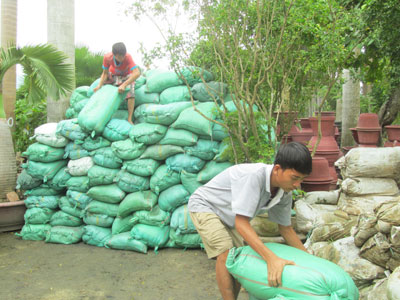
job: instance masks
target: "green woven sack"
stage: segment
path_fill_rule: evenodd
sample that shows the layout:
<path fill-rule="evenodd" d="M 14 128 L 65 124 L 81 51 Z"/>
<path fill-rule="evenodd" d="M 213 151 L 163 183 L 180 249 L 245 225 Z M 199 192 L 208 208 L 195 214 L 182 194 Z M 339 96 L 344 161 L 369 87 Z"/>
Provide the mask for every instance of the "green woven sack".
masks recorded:
<path fill-rule="evenodd" d="M 131 214 L 125 217 L 116 217 L 112 225 L 112 234 L 114 235 L 125 232 L 129 232 L 132 228 L 137 222 L 134 222 L 132 219 L 133 215 Z"/>
<path fill-rule="evenodd" d="M 202 82 L 206 82 L 214 80 L 214 77 L 212 73 L 199 67 L 191 66 L 184 68 L 180 70 L 179 74 L 183 77 L 183 81 L 191 86 L 195 85 L 194 84 Z"/>
<path fill-rule="evenodd" d="M 171 228 L 169 235 L 170 239 L 169 245 L 170 247 L 183 248 L 201 248 L 202 246 L 202 241 L 200 235 L 197 233 L 181 234 L 177 234 L 174 229 Z"/>
<path fill-rule="evenodd" d="M 106 125 L 111 119 L 112 115 L 117 111 L 121 103 L 125 97 L 126 93 L 120 94 L 117 87 L 110 85 L 104 85 L 95 93 L 91 96 L 89 101 L 81 111 L 78 116 L 78 120 L 79 124 L 83 130 L 91 134 L 92 138 L 95 135 L 101 135 Z"/>
<path fill-rule="evenodd" d="M 161 92 L 160 97 L 160 104 L 166 105 L 167 104 L 181 102 L 190 102 L 191 100 L 190 96 L 190 92 L 187 86 L 185 85 L 179 85 L 181 86 L 177 86 L 168 88 Z"/>
<path fill-rule="evenodd" d="M 226 128 L 221 125 L 217 123 L 214 123 L 212 129 L 212 139 L 216 141 L 221 141 L 230 136 Z M 217 119 L 215 120 L 221 123 L 225 123 L 220 119 Z"/>
<path fill-rule="evenodd" d="M 155 226 L 165 226 L 169 224 L 170 223 L 171 215 L 169 212 L 164 211 L 157 205 L 150 210 L 151 211 L 143 210 L 135 212 L 132 218 L 132 220 L 135 224 L 138 223 L 150 225 Z"/>
<path fill-rule="evenodd" d="M 211 82 L 203 83 L 204 82 L 196 83 L 192 88 L 192 94 L 195 99 L 203 102 L 210 101 L 219 101 L 220 99 L 224 99 L 228 91 L 227 86 L 227 84 L 219 82 L 213 81 L 209 81 Z"/>
<path fill-rule="evenodd" d="M 111 227 L 113 223 L 115 218 L 104 214 L 98 214 L 87 212 L 85 212 L 81 215 L 83 215 L 83 220 L 85 224 L 90 225 L 101 226 L 99 227 L 109 228 Z"/>
<path fill-rule="evenodd" d="M 103 132 L 103 136 L 110 141 L 118 141 L 127 139 L 129 137 L 129 133 L 132 128 L 132 126 L 127 120 L 111 119 L 107 124 Z"/>
<path fill-rule="evenodd" d="M 136 224 L 130 232 L 132 239 L 138 240 L 142 242 L 148 246 L 153 247 L 156 252 L 160 248 L 164 247 L 168 241 L 170 228 L 169 226 L 160 227 L 158 226 L 154 226 L 143 224 Z"/>
<path fill-rule="evenodd" d="M 68 197 L 68 199 L 73 206 L 76 207 L 83 209 L 86 208 L 86 207 L 93 199 L 85 193 L 77 191 L 69 190 L 67 190 L 66 194 Z"/>
<path fill-rule="evenodd" d="M 82 145 L 82 148 L 88 151 L 93 151 L 98 149 L 101 148 L 107 147 L 111 145 L 111 142 L 103 137 L 102 136 L 98 136 L 93 138 L 89 136 L 83 141 Z"/>
<path fill-rule="evenodd" d="M 143 253 L 147 253 L 147 245 L 140 241 L 133 239 L 132 238 L 130 232 L 126 232 L 115 235 L 113 235 L 109 241 L 105 244 L 105 247 L 108 248 L 123 250 L 129 250 L 138 252 Z"/>
<path fill-rule="evenodd" d="M 102 201 L 92 200 L 87 206 L 84 211 L 94 214 L 101 214 L 106 215 L 112 217 L 116 217 L 118 213 L 118 204 L 107 203 Z"/>
<path fill-rule="evenodd" d="M 119 174 L 119 169 L 113 169 L 95 165 L 95 166 L 91 167 L 88 172 L 89 182 L 89 186 L 91 187 L 99 185 L 105 185 L 112 184 L 117 176 L 118 172 Z"/>
<path fill-rule="evenodd" d="M 57 148 L 36 142 L 36 143 L 30 145 L 25 152 L 22 152 L 21 156 L 26 157 L 30 160 L 40 162 L 52 162 L 57 161 L 63 159 L 65 152 L 63 148 Z"/>
<path fill-rule="evenodd" d="M 143 104 L 155 104 L 159 103 L 159 93 L 150 93 L 146 92 L 146 87 L 144 84 L 143 86 L 137 89 L 135 89 L 135 106 L 137 107 Z"/>
<path fill-rule="evenodd" d="M 120 188 L 124 191 L 130 193 L 138 191 L 141 191 L 148 190 L 150 186 L 150 180 L 148 177 L 144 177 L 132 174 L 123 170 L 121 170 L 115 179 L 115 181 Z"/>
<path fill-rule="evenodd" d="M 162 164 L 158 161 L 153 159 L 147 158 L 138 158 L 133 160 L 124 161 L 123 165 L 121 169 L 129 172 L 136 175 L 145 177 L 153 175 L 158 167 Z"/>
<path fill-rule="evenodd" d="M 66 166 L 68 162 L 67 160 L 60 160 L 52 162 L 40 162 L 30 161 L 30 160 L 25 164 L 21 164 L 22 168 L 25 168 L 29 175 L 36 178 L 41 179 L 45 182 L 48 180 L 52 179 L 57 173 L 60 169 Z"/>
<path fill-rule="evenodd" d="M 80 242 L 83 234 L 83 226 L 78 227 L 60 226 L 53 226 L 46 236 L 45 242 L 51 243 L 68 244 L 72 244 Z"/>
<path fill-rule="evenodd" d="M 209 161 L 205 166 L 198 174 L 197 176 L 197 180 L 201 183 L 206 183 L 223 171 L 233 165 L 232 163 L 226 162 L 219 163 L 215 161 Z"/>
<path fill-rule="evenodd" d="M 65 115 L 66 118 L 69 119 L 77 118 L 77 117 L 79 113 L 80 112 L 76 112 L 72 107 L 68 107 L 70 108 L 67 108 Z"/>
<path fill-rule="evenodd" d="M 90 156 L 92 156 L 94 163 L 98 165 L 103 167 L 115 169 L 119 169 L 122 165 L 122 159 L 115 155 L 111 147 L 104 147 L 106 148 L 101 148 L 94 151 L 90 153 Z"/>
<path fill-rule="evenodd" d="M 78 159 L 80 158 L 89 156 L 89 152 L 86 150 L 79 144 L 72 142 L 71 142 L 66 145 L 65 150 L 64 158 L 68 158 L 68 157 L 72 160 Z"/>
<path fill-rule="evenodd" d="M 90 88 L 89 86 L 79 86 L 81 87 L 77 87 L 72 93 L 69 100 L 70 106 L 74 106 L 77 103 L 87 98 L 87 93 Z"/>
<path fill-rule="evenodd" d="M 63 136 L 69 139 L 70 140 L 83 140 L 87 137 L 87 133 L 84 132 L 79 125 L 77 119 L 69 119 L 67 120 L 63 120 L 59 122 L 58 121 L 57 127 L 56 134 Z"/>
<path fill-rule="evenodd" d="M 184 151 L 182 147 L 174 145 L 152 145 L 148 147 L 147 147 L 143 154 L 139 157 L 142 158 L 149 158 L 154 159 L 160 161 L 162 161 L 171 156 L 178 153 L 183 153 Z"/>
<path fill-rule="evenodd" d="M 129 115 L 129 112 L 127 110 L 119 109 L 113 114 L 112 119 L 114 119 L 127 120 Z"/>
<path fill-rule="evenodd" d="M 52 216 L 55 212 L 56 211 L 48 208 L 44 208 L 34 207 L 26 210 L 24 216 L 25 224 L 44 224 L 49 223 Z"/>
<path fill-rule="evenodd" d="M 203 185 L 201 183 L 197 181 L 197 173 L 190 173 L 183 170 L 181 173 L 181 180 L 182 184 L 189 193 L 191 194 L 199 187 Z"/>
<path fill-rule="evenodd" d="M 178 235 L 192 233 L 197 233 L 197 231 L 192 221 L 186 204 L 182 205 L 175 209 L 173 213 L 172 212 L 170 227 L 176 231 L 174 232 Z"/>
<path fill-rule="evenodd" d="M 83 223 L 82 219 L 78 217 L 69 214 L 63 211 L 56 211 L 52 216 L 50 220 L 50 225 L 53 226 L 65 226 L 76 227 L 82 225 Z"/>
<path fill-rule="evenodd" d="M 68 197 L 64 196 L 65 197 L 61 197 L 59 203 L 59 207 L 61 210 L 62 211 L 70 215 L 80 218 L 82 214 L 82 209 L 78 207 L 73 205 L 69 200 Z"/>
<path fill-rule="evenodd" d="M 136 211 L 143 210 L 150 210 L 157 205 L 157 195 L 150 191 L 141 191 L 139 192 L 135 192 L 127 195 L 124 199 L 120 204 L 118 208 L 118 216 L 122 218 L 127 216 Z"/>
<path fill-rule="evenodd" d="M 171 87 L 180 85 L 183 83 L 182 81 L 174 71 L 164 71 L 166 72 L 159 73 L 147 78 L 146 87 L 146 92 L 153 93 L 160 93 L 164 90 Z"/>
<path fill-rule="evenodd" d="M 197 157 L 186 154 L 178 154 L 171 156 L 166 159 L 166 164 L 168 168 L 172 170 L 178 172 L 182 172 L 180 171 L 184 170 L 191 173 L 196 173 L 200 171 L 204 166 L 205 165 L 205 161 Z"/>
<path fill-rule="evenodd" d="M 203 160 L 212 160 L 218 152 L 219 150 L 219 143 L 215 141 L 207 140 L 203 139 L 199 139 L 195 145 L 193 146 L 188 146 L 184 147 L 184 149 L 185 153 L 199 158 Z"/>
<path fill-rule="evenodd" d="M 29 190 L 37 187 L 41 185 L 42 181 L 42 180 L 31 176 L 25 169 L 18 175 L 16 185 L 16 189 L 25 190 Z"/>
<path fill-rule="evenodd" d="M 49 196 L 60 195 L 61 193 L 62 192 L 58 189 L 55 189 L 51 187 L 47 184 L 41 184 L 41 185 L 35 188 L 25 191 L 24 195 L 27 196 Z"/>
<path fill-rule="evenodd" d="M 135 112 L 135 118 L 139 118 L 145 122 L 155 124 L 159 124 L 168 126 L 174 122 L 178 117 L 181 112 L 188 107 L 192 106 L 191 102 L 177 102 L 179 103 L 161 104 L 145 104 L 140 106 Z"/>
<path fill-rule="evenodd" d="M 57 209 L 60 196 L 28 196 L 24 201 L 26 207 L 29 208 L 38 207 L 42 208 Z"/>
<path fill-rule="evenodd" d="M 226 156 L 229 156 L 224 153 L 229 147 L 228 142 L 224 141 L 219 144 L 219 146 L 218 153 L 215 155 L 214 160 L 217 162 L 225 162 L 229 161 L 228 157 Z"/>
<path fill-rule="evenodd" d="M 66 183 L 68 189 L 71 190 L 80 192 L 85 193 L 89 190 L 90 186 L 90 178 L 87 176 L 74 176 L 70 178 Z"/>
<path fill-rule="evenodd" d="M 143 154 L 146 148 L 146 146 L 144 143 L 133 141 L 129 138 L 127 138 L 127 139 L 119 141 L 113 142 L 111 146 L 112 152 L 113 150 L 114 155 L 123 160 L 131 160 L 137 158 Z"/>
<path fill-rule="evenodd" d="M 160 140 L 159 144 L 164 145 L 190 146 L 195 145 L 198 139 L 198 136 L 192 132 L 189 131 L 184 129 L 179 129 L 169 128 L 164 137 Z"/>
<path fill-rule="evenodd" d="M 195 133 L 199 135 L 210 136 L 212 135 L 212 127 L 214 123 L 210 121 L 205 118 L 192 107 L 189 107 L 182 111 L 178 118 L 171 126 L 177 129 L 185 129 Z M 196 109 L 200 111 L 204 115 L 210 119 L 215 119 L 216 108 L 214 102 L 207 102 L 196 105 Z"/>
<path fill-rule="evenodd" d="M 190 194 L 182 184 L 177 184 L 166 189 L 160 193 L 158 203 L 161 209 L 168 212 L 172 212 L 178 207 L 188 202 L 190 195 Z"/>
<path fill-rule="evenodd" d="M 132 140 L 133 141 L 140 143 L 145 143 L 143 144 L 150 145 L 155 144 L 163 138 L 168 128 L 165 126 L 157 124 L 146 123 L 142 123 L 140 124 L 134 125 L 132 129 L 129 134 L 129 136 Z"/>
<path fill-rule="evenodd" d="M 43 225 L 41 224 L 37 225 L 31 224 L 25 224 L 22 228 L 20 232 L 21 233 L 16 233 L 16 235 L 21 237 L 24 240 L 44 240 L 47 234 L 51 229 L 51 225 L 47 224 Z"/>
<path fill-rule="evenodd" d="M 98 85 L 100 81 L 100 78 L 97 79 L 90 85 L 88 90 L 87 93 L 87 97 L 91 98 L 90 97 L 94 94 L 94 87 L 95 89 Z"/>
<path fill-rule="evenodd" d="M 179 173 L 168 169 L 167 165 L 163 164 L 165 165 L 161 165 L 151 177 L 150 180 L 150 189 L 158 195 L 159 193 L 168 188 L 179 183 L 180 183 L 180 177 Z"/>
<path fill-rule="evenodd" d="M 109 203 L 120 203 L 124 198 L 126 194 L 123 190 L 122 190 L 115 184 L 112 184 L 108 185 L 101 185 L 90 188 L 88 192 L 87 193 L 88 196 L 96 200 Z"/>
<path fill-rule="evenodd" d="M 68 172 L 66 168 L 61 168 L 56 174 L 48 183 L 49 186 L 55 188 L 55 189 L 66 188 L 67 186 L 66 184 L 68 180 L 72 177 Z"/>
<path fill-rule="evenodd" d="M 135 80 L 135 89 L 137 89 L 141 87 L 146 84 L 147 78 L 145 76 L 141 76 Z"/>
<path fill-rule="evenodd" d="M 76 118 L 77 118 L 79 114 L 79 113 L 84 107 L 88 102 L 91 99 L 87 98 L 79 102 L 74 105 L 73 108 L 76 113 L 77 114 L 73 117 Z"/>
<path fill-rule="evenodd" d="M 285 267 L 282 274 L 282 285 L 278 288 L 268 286 L 267 274 L 268 275 L 266 262 L 249 246 L 237 248 L 232 248 L 229 252 L 226 262 L 226 266 L 231 275 L 251 294 L 260 299 L 269 299 L 275 297 L 279 294 L 290 299 L 323 299 L 330 300 L 334 299 L 341 300 L 355 300 L 359 299 L 359 294 L 358 290 L 350 276 L 342 269 L 337 265 L 331 262 L 309 254 L 296 248 L 282 244 L 270 243 L 266 243 L 267 247 L 278 256 L 284 259 L 294 261 L 296 265 L 290 265 Z"/>
<path fill-rule="evenodd" d="M 100 247 L 104 247 L 111 237 L 112 236 L 110 228 L 106 228 L 93 225 L 86 225 L 83 232 L 82 239 L 84 243 L 91 245 Z"/>

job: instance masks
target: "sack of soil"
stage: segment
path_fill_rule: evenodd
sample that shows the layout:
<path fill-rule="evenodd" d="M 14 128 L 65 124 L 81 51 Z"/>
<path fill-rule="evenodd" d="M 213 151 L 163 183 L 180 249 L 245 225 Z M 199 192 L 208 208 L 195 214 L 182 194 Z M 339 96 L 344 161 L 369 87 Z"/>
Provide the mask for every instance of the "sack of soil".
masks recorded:
<path fill-rule="evenodd" d="M 391 196 L 398 195 L 399 191 L 397 184 L 395 180 L 390 178 L 365 178 L 358 177 L 360 178 L 347 178 L 341 182 L 341 187 L 342 191 L 348 196 L 378 195 L 386 195 Z"/>
<path fill-rule="evenodd" d="M 93 225 L 86 225 L 83 232 L 82 239 L 84 243 L 91 245 L 100 247 L 104 247 L 107 242 L 108 242 L 112 235 L 111 230 L 110 228 L 106 228 Z"/>
<path fill-rule="evenodd" d="M 386 264 L 390 257 L 389 248 L 390 250 L 390 245 L 388 240 L 384 234 L 379 232 L 367 240 L 363 245 L 360 250 L 360 256 L 380 266 L 385 268 Z"/>
<path fill-rule="evenodd" d="M 395 199 L 395 197 L 391 196 L 370 195 L 362 196 L 349 196 L 344 193 L 341 193 L 339 198 L 338 205 L 338 209 L 344 211 L 349 214 L 357 216 L 364 213 L 374 213 L 375 207 L 382 203 Z"/>
<path fill-rule="evenodd" d="M 387 286 L 387 290 L 386 295 L 387 293 L 388 300 L 400 300 L 400 268 L 396 268 L 393 273 L 389 276 Z"/>
<path fill-rule="evenodd" d="M 151 211 L 145 210 L 136 211 L 131 219 L 131 222 L 135 224 L 139 223 L 144 224 L 155 226 L 159 226 L 161 227 L 169 225 L 171 220 L 171 214 L 168 212 L 164 211 L 157 205 L 154 207 L 150 210 Z"/>
<path fill-rule="evenodd" d="M 391 200 L 381 204 L 375 208 L 375 210 L 378 220 L 380 220 L 389 223 L 393 225 L 398 226 L 400 225 L 400 197 L 398 197 Z"/>
<path fill-rule="evenodd" d="M 308 203 L 309 204 L 324 204 L 337 205 L 339 197 L 339 190 L 334 190 L 332 191 L 321 191 L 307 192 L 305 196 L 304 201 Z"/>
<path fill-rule="evenodd" d="M 140 241 L 133 239 L 132 238 L 129 232 L 125 232 L 118 234 L 114 235 L 106 242 L 104 246 L 107 248 L 117 249 L 122 250 L 129 250 L 138 252 L 143 253 L 147 253 L 147 245 Z"/>
<path fill-rule="evenodd" d="M 366 214 L 362 214 L 358 217 L 357 224 L 354 229 L 354 233 L 353 231 L 355 246 L 360 247 L 371 237 L 375 235 L 378 231 L 375 226 L 377 222 L 377 219 L 374 213 L 367 213 Z"/>
<path fill-rule="evenodd" d="M 83 226 L 78 227 L 58 226 L 53 226 L 46 236 L 45 242 L 52 243 L 67 244 L 71 244 L 80 242 L 82 238 L 83 232 Z"/>

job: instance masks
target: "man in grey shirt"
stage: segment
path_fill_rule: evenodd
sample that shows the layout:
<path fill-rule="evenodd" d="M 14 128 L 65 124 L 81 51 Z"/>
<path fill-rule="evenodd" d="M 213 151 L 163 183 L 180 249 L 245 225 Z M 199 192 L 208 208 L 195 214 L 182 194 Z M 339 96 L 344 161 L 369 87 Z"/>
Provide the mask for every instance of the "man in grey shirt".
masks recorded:
<path fill-rule="evenodd" d="M 293 262 L 280 258 L 264 245 L 250 224 L 250 220 L 258 214 L 267 211 L 269 220 L 277 223 L 281 234 L 289 245 L 305 251 L 306 249 L 291 226 L 292 190 L 297 189 L 304 178 L 311 173 L 312 159 L 309 150 L 303 144 L 292 142 L 281 146 L 276 156 L 274 166 L 261 163 L 243 164 L 235 165 L 223 171 L 203 186 L 199 187 L 190 197 L 188 207 L 193 222 L 203 242 L 206 251 L 209 258 L 216 258 L 216 275 L 217 283 L 224 300 L 236 299 L 240 289 L 240 285 L 229 273 L 225 265 L 227 256 L 231 247 L 239 247 L 244 245 L 244 241 L 251 247 L 266 261 L 268 268 L 268 282 L 270 286 L 279 286 L 281 282 L 281 275 L 285 265 L 294 264 Z"/>

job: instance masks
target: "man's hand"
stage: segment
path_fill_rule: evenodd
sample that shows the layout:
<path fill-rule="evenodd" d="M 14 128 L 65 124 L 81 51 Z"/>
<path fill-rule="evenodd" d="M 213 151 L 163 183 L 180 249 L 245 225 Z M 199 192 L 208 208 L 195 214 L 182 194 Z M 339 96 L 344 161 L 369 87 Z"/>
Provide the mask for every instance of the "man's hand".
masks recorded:
<path fill-rule="evenodd" d="M 122 84 L 118 87 L 118 93 L 124 93 L 126 88 L 126 85 Z"/>
<path fill-rule="evenodd" d="M 272 259 L 271 261 L 267 262 L 268 270 L 268 282 L 269 286 L 274 287 L 281 286 L 282 284 L 282 274 L 283 270 L 286 265 L 294 265 L 296 264 L 292 261 L 287 260 L 277 257 L 275 258 L 277 259 Z"/>
<path fill-rule="evenodd" d="M 99 86 L 96 86 L 93 90 L 94 93 L 98 91 L 101 87 L 102 86 L 97 85 Z"/>

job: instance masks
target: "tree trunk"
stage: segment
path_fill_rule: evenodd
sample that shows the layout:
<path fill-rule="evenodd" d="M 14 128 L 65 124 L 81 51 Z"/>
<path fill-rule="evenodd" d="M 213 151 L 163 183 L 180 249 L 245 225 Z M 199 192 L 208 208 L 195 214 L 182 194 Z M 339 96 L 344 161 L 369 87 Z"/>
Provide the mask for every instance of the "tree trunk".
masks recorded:
<path fill-rule="evenodd" d="M 17 32 L 17 0 L 1 0 L 1 48 L 7 48 L 11 44 L 16 44 Z M 15 130 L 15 113 L 16 91 L 16 66 L 12 66 L 6 73 L 4 77 L 2 82 L 3 104 L 7 122 L 11 128 L 11 130 Z"/>
<path fill-rule="evenodd" d="M 75 28 L 74 24 L 75 20 L 74 15 L 75 0 L 64 1 L 66 0 L 47 0 L 47 29 L 48 43 L 55 45 L 60 50 L 67 54 L 69 58 L 66 62 L 75 65 L 75 39 L 74 32 Z M 69 101 L 70 93 L 64 97 L 62 97 L 57 101 L 48 97 L 47 102 L 47 122 L 58 122 L 65 119 L 65 113 L 69 105 Z"/>
<path fill-rule="evenodd" d="M 400 110 L 400 86 L 397 86 L 397 87 L 393 89 L 391 94 L 389 100 L 384 103 L 380 109 L 379 114 L 379 121 L 382 127 L 392 124 L 395 120 Z"/>
<path fill-rule="evenodd" d="M 341 145 L 342 147 L 347 146 L 354 146 L 355 142 L 352 136 L 350 129 L 356 127 L 358 119 L 360 112 L 360 82 L 351 77 L 349 70 L 345 69 L 343 73 L 344 80 L 345 82 L 342 87 L 342 124 Z"/>

